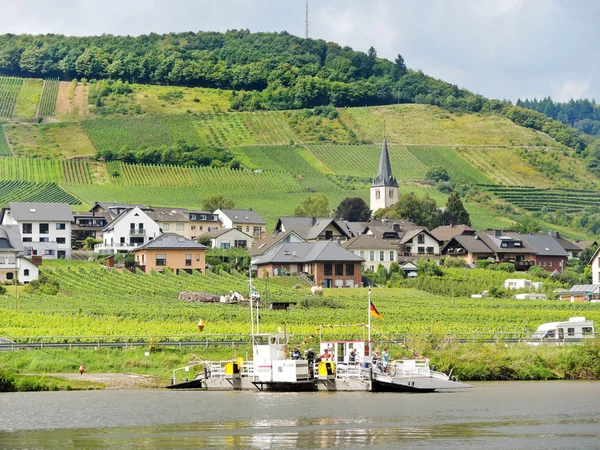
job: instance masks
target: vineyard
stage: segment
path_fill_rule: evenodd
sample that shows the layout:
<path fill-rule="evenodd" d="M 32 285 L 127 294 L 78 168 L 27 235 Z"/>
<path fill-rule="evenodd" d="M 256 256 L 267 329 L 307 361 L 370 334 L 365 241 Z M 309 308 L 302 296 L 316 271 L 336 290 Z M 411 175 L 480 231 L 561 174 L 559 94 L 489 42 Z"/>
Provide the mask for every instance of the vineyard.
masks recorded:
<path fill-rule="evenodd" d="M 549 211 L 561 211 L 566 213 L 577 212 L 589 207 L 596 206 L 600 206 L 600 193 L 592 191 L 562 189 L 558 188 L 540 188 L 524 186 L 515 186 L 511 187 L 499 186 L 484 186 L 484 189 L 492 193 L 498 197 L 506 201 L 530 211 L 538 211 L 544 208 Z"/>
<path fill-rule="evenodd" d="M 14 306 L 14 299 L 6 295 L 0 298 L 0 306 L 3 310 L 2 335 L 14 337 L 29 336 L 111 336 L 139 335 L 160 336 L 196 333 L 195 325 L 201 318 L 207 323 L 205 333 L 250 333 L 249 312 L 247 306 L 185 303 L 177 300 L 179 291 L 202 291 L 222 295 L 233 289 L 243 293 L 248 291 L 247 279 L 240 275 L 192 274 L 154 273 L 150 274 L 110 271 L 93 263 L 59 263 L 42 265 L 42 270 L 61 281 L 61 295 L 24 294 L 19 295 L 19 314 L 10 311 Z M 478 332 L 486 336 L 498 332 L 531 332 L 541 323 L 582 315 L 594 320 L 600 320 L 600 312 L 592 304 L 574 304 L 556 301 L 524 301 L 505 299 L 490 299 L 450 298 L 412 289 L 374 289 L 372 299 L 385 319 L 372 324 L 380 331 L 386 333 L 432 333 L 445 335 L 449 333 Z M 299 302 L 297 308 L 290 311 L 275 311 L 267 308 L 261 309 L 261 330 L 274 331 L 285 319 L 289 331 L 297 335 L 312 335 L 319 324 L 353 324 L 365 322 L 366 289 L 329 290 L 321 301 L 308 297 L 308 289 L 291 289 L 269 283 L 267 301 L 290 300 Z M 265 299 L 265 279 L 253 283 Z"/>
<path fill-rule="evenodd" d="M 118 152 L 125 148 L 132 150 L 143 148 L 149 148 L 172 145 L 181 140 L 191 145 L 202 145 L 202 141 L 194 126 L 193 117 L 183 116 L 164 116 L 122 117 L 89 119 L 84 121 L 84 127 L 97 149 L 102 150 L 110 150 Z"/>
<path fill-rule="evenodd" d="M 0 156 L 11 156 L 11 153 L 10 148 L 6 140 L 3 127 L 0 124 Z"/>
<path fill-rule="evenodd" d="M 35 117 L 42 92 L 44 83 L 43 80 L 37 79 L 24 79 L 24 82 L 17 98 L 15 109 L 13 115 L 15 117 L 30 119 Z"/>
<path fill-rule="evenodd" d="M 23 84 L 23 79 L 14 77 L 4 77 L 0 76 L 0 117 L 8 118 L 12 117 L 16 104 L 18 96 Z"/>
<path fill-rule="evenodd" d="M 0 179 L 5 180 L 19 180 L 37 182 L 51 182 L 59 184 L 62 182 L 61 170 L 62 162 L 59 160 L 28 158 L 22 158 L 2 157 L 0 160 Z"/>
<path fill-rule="evenodd" d="M 54 116 L 56 108 L 56 104 L 58 96 L 59 90 L 59 78 L 49 78 L 44 81 L 44 84 L 39 104 L 37 117 L 41 118 Z"/>
<path fill-rule="evenodd" d="M 91 184 L 91 178 L 89 166 L 87 162 L 79 159 L 63 160 L 62 163 L 62 176 L 64 183 Z"/>
<path fill-rule="evenodd" d="M 48 202 L 57 203 L 64 202 L 73 205 L 78 205 L 82 202 L 62 189 L 54 183 L 43 182 L 39 183 L 24 181 L 14 181 L 0 181 L 0 206 L 5 207 L 10 202 Z"/>
<path fill-rule="evenodd" d="M 460 157 L 456 151 L 447 147 L 433 147 L 411 146 L 409 149 L 410 153 L 428 167 L 441 166 L 447 170 L 451 181 L 474 183 L 490 183 L 491 180 Z"/>

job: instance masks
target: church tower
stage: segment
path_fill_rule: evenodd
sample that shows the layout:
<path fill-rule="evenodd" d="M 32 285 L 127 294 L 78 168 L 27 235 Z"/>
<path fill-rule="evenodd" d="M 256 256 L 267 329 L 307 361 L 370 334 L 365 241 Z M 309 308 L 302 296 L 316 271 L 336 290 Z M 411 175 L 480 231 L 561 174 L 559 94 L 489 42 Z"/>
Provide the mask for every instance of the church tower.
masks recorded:
<path fill-rule="evenodd" d="M 374 212 L 382 208 L 387 208 L 398 202 L 398 194 L 399 190 L 397 181 L 394 177 L 393 179 L 386 139 L 384 137 L 380 159 L 378 173 L 372 184 L 370 191 L 370 209 Z"/>

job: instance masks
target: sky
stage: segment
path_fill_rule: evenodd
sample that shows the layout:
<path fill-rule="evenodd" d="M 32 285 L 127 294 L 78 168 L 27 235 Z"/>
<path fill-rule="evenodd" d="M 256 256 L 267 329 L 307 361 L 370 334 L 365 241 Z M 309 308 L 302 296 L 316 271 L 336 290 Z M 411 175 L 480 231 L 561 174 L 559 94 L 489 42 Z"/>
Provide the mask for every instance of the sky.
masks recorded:
<path fill-rule="evenodd" d="M 600 99 L 600 78 L 592 76 L 600 70 L 600 28 L 596 23 L 600 13 L 600 2 L 591 0 L 309 0 L 309 37 L 331 41 L 363 51 L 372 46 L 377 50 L 378 56 L 392 60 L 400 53 L 409 67 L 488 97 L 515 101 L 519 98 L 541 98 L 549 96 L 558 101 L 581 98 Z M 225 31 L 229 29 L 249 29 L 253 31 L 285 31 L 302 37 L 305 32 L 305 0 L 152 0 L 0 0 L 0 33 L 11 33 L 84 35 L 111 34 L 133 35 L 185 31 Z"/>

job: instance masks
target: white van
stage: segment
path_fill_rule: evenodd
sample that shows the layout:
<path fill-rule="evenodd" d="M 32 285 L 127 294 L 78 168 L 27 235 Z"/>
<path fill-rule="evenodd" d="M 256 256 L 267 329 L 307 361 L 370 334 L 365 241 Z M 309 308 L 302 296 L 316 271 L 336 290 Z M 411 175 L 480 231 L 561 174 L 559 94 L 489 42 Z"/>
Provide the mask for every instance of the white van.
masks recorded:
<path fill-rule="evenodd" d="M 542 324 L 535 332 L 532 336 L 531 341 L 527 344 L 531 345 L 550 344 L 561 345 L 567 343 L 572 343 L 579 342 L 583 339 L 595 337 L 594 321 L 586 321 L 585 317 L 571 317 L 568 322 L 555 322 Z"/>

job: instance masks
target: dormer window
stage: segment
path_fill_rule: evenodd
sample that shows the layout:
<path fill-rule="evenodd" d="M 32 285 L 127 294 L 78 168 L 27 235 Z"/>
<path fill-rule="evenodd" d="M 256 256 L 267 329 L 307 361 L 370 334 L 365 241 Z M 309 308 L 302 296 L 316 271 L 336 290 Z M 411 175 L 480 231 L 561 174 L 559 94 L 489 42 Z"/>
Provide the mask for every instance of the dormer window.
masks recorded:
<path fill-rule="evenodd" d="M 37 212 L 35 208 L 30 208 L 30 213 L 36 213 Z"/>
<path fill-rule="evenodd" d="M 514 247 L 521 247 L 521 242 L 517 242 L 519 241 L 513 243 Z"/>
<path fill-rule="evenodd" d="M 501 248 L 507 248 L 508 246 L 509 245 L 505 242 L 501 242 Z"/>

